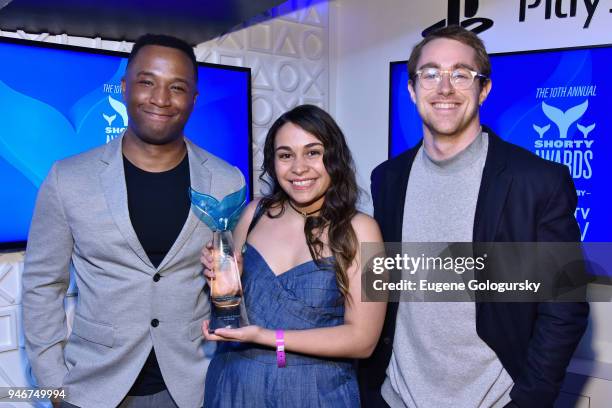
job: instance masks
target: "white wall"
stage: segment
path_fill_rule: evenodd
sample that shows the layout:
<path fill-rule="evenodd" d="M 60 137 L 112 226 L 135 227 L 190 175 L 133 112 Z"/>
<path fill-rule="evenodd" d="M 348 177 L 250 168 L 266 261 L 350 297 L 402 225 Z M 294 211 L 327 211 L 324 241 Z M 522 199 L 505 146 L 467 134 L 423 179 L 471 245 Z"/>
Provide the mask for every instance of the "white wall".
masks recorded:
<path fill-rule="evenodd" d="M 314 1 L 301 0 L 288 2 L 277 8 L 264 21 L 201 44 L 196 47 L 196 55 L 200 61 L 250 67 L 252 68 L 253 150 L 255 176 L 259 175 L 258 170 L 263 160 L 263 145 L 267 131 L 274 121 L 283 113 L 300 104 L 309 103 L 328 109 L 329 67 L 329 53 L 328 4 L 324 1 Z M 260 191 L 256 182 L 255 194 Z M 271 18 L 278 13 L 279 17 Z"/>
<path fill-rule="evenodd" d="M 422 25 L 422 21 L 436 21 L 435 6 L 430 9 L 423 7 L 421 13 L 413 13 L 413 2 L 398 0 L 336 0 L 330 4 L 333 18 L 332 43 L 332 60 L 330 89 L 332 104 L 331 109 L 347 138 L 356 163 L 360 186 L 369 192 L 369 176 L 372 169 L 387 158 L 389 79 L 389 61 L 407 59 L 412 45 L 418 41 L 420 30 L 414 30 Z M 365 201 L 362 209 L 371 213 L 371 204 Z"/>

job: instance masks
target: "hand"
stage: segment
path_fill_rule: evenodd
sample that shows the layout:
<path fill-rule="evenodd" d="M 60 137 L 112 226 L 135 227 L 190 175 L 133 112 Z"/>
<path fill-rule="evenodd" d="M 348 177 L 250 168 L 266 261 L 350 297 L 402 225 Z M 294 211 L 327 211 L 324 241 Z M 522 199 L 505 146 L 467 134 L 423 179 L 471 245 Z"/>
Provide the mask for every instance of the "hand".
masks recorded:
<path fill-rule="evenodd" d="M 61 404 L 61 401 L 52 401 L 51 404 L 52 402 L 52 407 L 55 408 L 60 408 Z"/>
<path fill-rule="evenodd" d="M 221 328 L 215 330 L 214 334 L 209 333 L 209 320 L 204 320 L 202 327 L 203 335 L 207 341 L 233 341 L 255 343 L 263 344 L 262 340 L 265 335 L 266 330 L 258 326 L 251 325 L 235 329 Z"/>
<path fill-rule="evenodd" d="M 202 248 L 201 253 L 200 260 L 204 268 L 203 272 L 206 278 L 210 280 L 215 280 L 215 273 L 213 269 L 214 260 L 213 255 L 213 245 L 211 240 Z M 242 252 L 235 250 L 234 255 L 240 275 L 242 275 L 242 267 L 243 261 Z"/>
<path fill-rule="evenodd" d="M 200 260 L 204 268 L 203 270 L 204 274 L 207 279 L 214 280 L 215 276 L 213 269 L 212 241 L 210 241 L 202 248 L 201 253 Z"/>

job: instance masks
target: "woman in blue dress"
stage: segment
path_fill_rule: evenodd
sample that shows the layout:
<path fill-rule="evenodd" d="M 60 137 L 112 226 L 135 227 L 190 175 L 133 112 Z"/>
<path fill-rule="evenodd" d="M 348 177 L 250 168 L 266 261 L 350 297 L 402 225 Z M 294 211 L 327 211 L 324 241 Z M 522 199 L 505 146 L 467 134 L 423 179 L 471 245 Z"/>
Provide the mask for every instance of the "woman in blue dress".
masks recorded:
<path fill-rule="evenodd" d="M 359 407 L 359 394 L 353 359 L 368 357 L 375 347 L 383 325 L 386 303 L 361 302 L 360 242 L 382 242 L 379 228 L 372 218 L 355 210 L 358 192 L 351 155 L 342 132 L 330 115 L 316 106 L 301 105 L 282 115 L 269 130 L 264 146 L 263 175 L 259 178 L 270 185 L 270 194 L 249 204 L 234 231 L 236 249 L 244 246 L 242 284 L 250 325 L 237 329 L 219 329 L 209 335 L 207 321 L 203 328 L 205 338 L 221 342 L 207 370 L 204 407 Z M 210 250 L 204 249 L 203 264 L 211 266 Z M 206 270 L 206 275 L 214 280 L 213 271 Z"/>

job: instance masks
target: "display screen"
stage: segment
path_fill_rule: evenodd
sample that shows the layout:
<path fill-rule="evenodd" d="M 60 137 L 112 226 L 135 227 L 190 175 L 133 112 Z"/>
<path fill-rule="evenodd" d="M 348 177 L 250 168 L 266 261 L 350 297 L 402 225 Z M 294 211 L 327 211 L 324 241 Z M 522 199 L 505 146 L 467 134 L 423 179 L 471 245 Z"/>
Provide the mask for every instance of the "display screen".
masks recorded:
<path fill-rule="evenodd" d="M 572 174 L 578 195 L 578 206 L 575 215 L 580 226 L 583 242 L 612 242 L 612 218 L 610 210 L 612 166 L 612 119 L 609 98 L 612 93 L 612 80 L 608 69 L 612 62 L 612 46 L 523 52 L 491 55 L 492 73 L 492 90 L 481 109 L 481 122 L 491 128 L 503 139 L 529 150 L 543 158 L 565 164 Z M 393 157 L 417 143 L 422 137 L 422 123 L 407 91 L 408 77 L 405 61 L 391 63 L 390 90 L 389 156 Z"/>
<path fill-rule="evenodd" d="M 0 106 L 2 129 L 0 133 L 0 197 L 2 204 L 0 211 L 0 245 L 5 248 L 23 246 L 26 240 L 38 189 L 54 161 L 73 155 L 104 144 L 117 137 L 125 130 L 128 120 L 120 86 L 127 62 L 127 54 L 74 47 L 61 47 L 44 43 L 2 39 L 0 45 Z M 251 147 L 250 69 L 199 63 L 199 95 L 184 134 L 197 145 L 235 165 L 242 171 L 252 192 Z"/>

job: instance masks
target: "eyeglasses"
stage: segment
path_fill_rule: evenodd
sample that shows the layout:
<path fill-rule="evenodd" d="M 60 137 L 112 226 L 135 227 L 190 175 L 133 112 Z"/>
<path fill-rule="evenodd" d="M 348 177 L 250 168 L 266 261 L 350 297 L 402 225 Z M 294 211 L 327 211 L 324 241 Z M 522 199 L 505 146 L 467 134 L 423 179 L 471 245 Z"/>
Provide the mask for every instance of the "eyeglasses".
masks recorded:
<path fill-rule="evenodd" d="M 460 68 L 453 70 L 441 70 L 437 68 L 426 68 L 415 72 L 421 87 L 426 90 L 430 90 L 436 88 L 442 80 L 442 75 L 449 75 L 450 82 L 455 89 L 461 90 L 465 90 L 471 87 L 476 77 L 486 79 L 486 76 L 475 71 L 470 70 L 466 68 Z"/>

